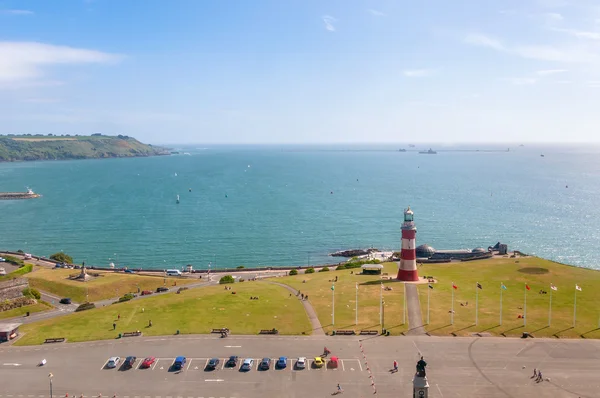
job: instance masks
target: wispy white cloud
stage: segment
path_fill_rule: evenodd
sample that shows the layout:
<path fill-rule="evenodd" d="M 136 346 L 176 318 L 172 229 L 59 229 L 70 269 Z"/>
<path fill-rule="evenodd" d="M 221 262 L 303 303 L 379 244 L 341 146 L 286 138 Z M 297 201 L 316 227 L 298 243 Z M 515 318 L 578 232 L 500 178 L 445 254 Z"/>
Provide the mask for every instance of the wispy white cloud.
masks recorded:
<path fill-rule="evenodd" d="M 500 41 L 490 37 L 482 34 L 474 33 L 475 34 L 470 34 L 465 37 L 465 42 L 469 44 L 479 46 L 492 48 L 498 50 L 504 50 L 504 45 Z"/>
<path fill-rule="evenodd" d="M 403 75 L 407 77 L 426 77 L 435 74 L 435 70 L 431 69 L 413 69 L 411 70 L 405 70 L 403 71 Z"/>
<path fill-rule="evenodd" d="M 549 8 L 557 8 L 564 7 L 569 5 L 569 1 L 565 0 L 536 0 L 537 5 L 542 7 Z"/>
<path fill-rule="evenodd" d="M 514 77 L 512 78 L 503 78 L 502 80 L 514 85 L 532 85 L 536 83 L 537 83 L 538 79 L 529 77 Z"/>
<path fill-rule="evenodd" d="M 335 22 L 337 22 L 337 19 L 331 16 L 327 15 L 326 15 L 322 17 L 322 21 L 323 21 L 325 25 L 325 29 L 332 32 L 336 31 L 336 29 L 334 25 Z"/>
<path fill-rule="evenodd" d="M 559 13 L 552 12 L 541 14 L 547 24 L 549 25 L 553 25 L 561 23 L 564 19 L 563 15 Z"/>
<path fill-rule="evenodd" d="M 585 31 L 573 29 L 555 28 L 552 30 L 559 32 L 565 33 L 578 38 L 585 39 L 600 40 L 600 32 L 594 31 Z"/>
<path fill-rule="evenodd" d="M 94 50 L 83 49 L 64 46 L 59 46 L 35 42 L 14 42 L 0 41 L 0 84 L 15 83 L 39 82 L 39 79 L 44 76 L 44 69 L 49 66 L 56 65 L 68 65 L 118 62 L 121 57 L 117 55 Z"/>
<path fill-rule="evenodd" d="M 30 15 L 34 14 L 34 12 L 29 10 L 19 9 L 0 9 L 0 15 Z"/>
<path fill-rule="evenodd" d="M 539 76 L 545 76 L 557 74 L 567 72 L 567 70 L 565 69 L 551 69 L 549 70 L 539 70 L 534 73 Z"/>
<path fill-rule="evenodd" d="M 386 16 L 386 14 L 380 11 L 373 9 L 369 9 L 368 11 L 371 15 L 376 16 Z"/>

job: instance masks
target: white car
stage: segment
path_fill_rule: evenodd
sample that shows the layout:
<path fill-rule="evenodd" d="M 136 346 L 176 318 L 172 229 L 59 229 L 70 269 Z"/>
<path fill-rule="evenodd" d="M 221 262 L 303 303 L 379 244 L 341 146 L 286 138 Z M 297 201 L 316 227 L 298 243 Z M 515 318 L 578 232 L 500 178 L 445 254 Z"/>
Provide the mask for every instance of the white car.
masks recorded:
<path fill-rule="evenodd" d="M 7 274 L 5 269 L 4 268 L 0 268 L 0 276 L 6 275 Z"/>
<path fill-rule="evenodd" d="M 120 361 L 120 357 L 116 356 L 118 357 L 110 357 L 106 365 L 107 368 L 116 368 Z"/>
<path fill-rule="evenodd" d="M 0 257 L 0 262 L 5 262 L 6 260 L 2 257 Z"/>
<path fill-rule="evenodd" d="M 296 368 L 299 369 L 303 369 L 306 367 L 306 363 L 307 361 L 306 357 L 299 357 L 296 363 Z"/>

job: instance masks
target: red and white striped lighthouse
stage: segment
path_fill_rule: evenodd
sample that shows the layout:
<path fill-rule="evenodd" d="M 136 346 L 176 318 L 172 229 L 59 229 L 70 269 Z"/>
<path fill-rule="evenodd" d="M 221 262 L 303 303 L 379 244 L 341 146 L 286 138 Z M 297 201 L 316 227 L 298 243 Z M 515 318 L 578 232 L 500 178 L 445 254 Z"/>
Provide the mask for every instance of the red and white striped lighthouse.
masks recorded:
<path fill-rule="evenodd" d="M 416 261 L 416 227 L 414 223 L 414 212 L 408 207 L 404 212 L 404 221 L 401 228 L 402 232 L 401 249 L 401 258 L 398 271 L 397 279 L 401 281 L 418 281 L 418 277 Z"/>

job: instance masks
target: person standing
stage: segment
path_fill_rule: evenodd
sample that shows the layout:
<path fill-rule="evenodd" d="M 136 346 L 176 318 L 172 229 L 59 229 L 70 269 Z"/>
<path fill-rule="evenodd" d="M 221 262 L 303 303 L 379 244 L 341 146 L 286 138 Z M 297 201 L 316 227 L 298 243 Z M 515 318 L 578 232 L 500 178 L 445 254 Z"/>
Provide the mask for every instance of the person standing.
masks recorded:
<path fill-rule="evenodd" d="M 533 371 L 533 376 L 530 378 L 535 378 L 533 379 L 537 378 L 537 370 L 535 367 Z"/>
<path fill-rule="evenodd" d="M 398 364 L 396 360 L 393 361 L 393 366 L 394 372 L 398 372 Z"/>
<path fill-rule="evenodd" d="M 116 328 L 116 323 L 113 322 L 113 330 L 117 329 Z"/>

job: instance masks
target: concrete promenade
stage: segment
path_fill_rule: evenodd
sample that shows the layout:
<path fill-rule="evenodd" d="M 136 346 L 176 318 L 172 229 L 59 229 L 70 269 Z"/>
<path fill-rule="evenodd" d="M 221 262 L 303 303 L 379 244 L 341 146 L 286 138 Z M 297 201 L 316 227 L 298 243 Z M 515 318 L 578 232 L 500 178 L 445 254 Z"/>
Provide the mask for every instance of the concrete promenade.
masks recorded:
<path fill-rule="evenodd" d="M 583 340 L 430 337 L 426 336 L 391 337 L 375 336 L 361 339 L 357 336 L 345 337 L 234 336 L 223 339 L 213 335 L 146 337 L 84 343 L 60 344 L 28 347 L 0 346 L 0 398 L 49 398 L 49 372 L 53 374 L 53 397 L 77 396 L 102 397 L 142 398 L 299 397 L 328 397 L 335 391 L 338 382 L 342 385 L 346 397 L 412 397 L 411 382 L 419 356 L 424 354 L 430 386 L 429 396 L 433 398 L 484 397 L 590 398 L 600 396 L 600 342 Z M 132 354 L 138 357 L 154 356 L 159 360 L 149 369 L 139 369 L 139 358 L 130 370 L 106 369 L 105 364 L 110 356 L 125 357 Z M 340 359 L 338 368 L 314 369 L 311 359 L 322 352 L 325 345 Z M 238 367 L 227 369 L 221 365 L 231 355 L 254 359 L 254 367 L 248 372 L 240 372 Z M 275 358 L 286 355 L 289 360 L 287 369 L 256 370 L 258 362 L 264 357 Z M 169 371 L 176 356 L 187 356 L 187 362 L 182 372 Z M 300 371 L 294 367 L 297 356 L 309 357 L 309 368 Z M 207 363 L 212 356 L 222 360 L 215 371 L 204 370 Z M 546 380 L 538 383 L 531 379 L 533 368 L 541 369 Z M 399 362 L 399 372 L 390 372 L 394 359 Z M 36 365 L 44 357 L 49 362 L 43 368 Z"/>

